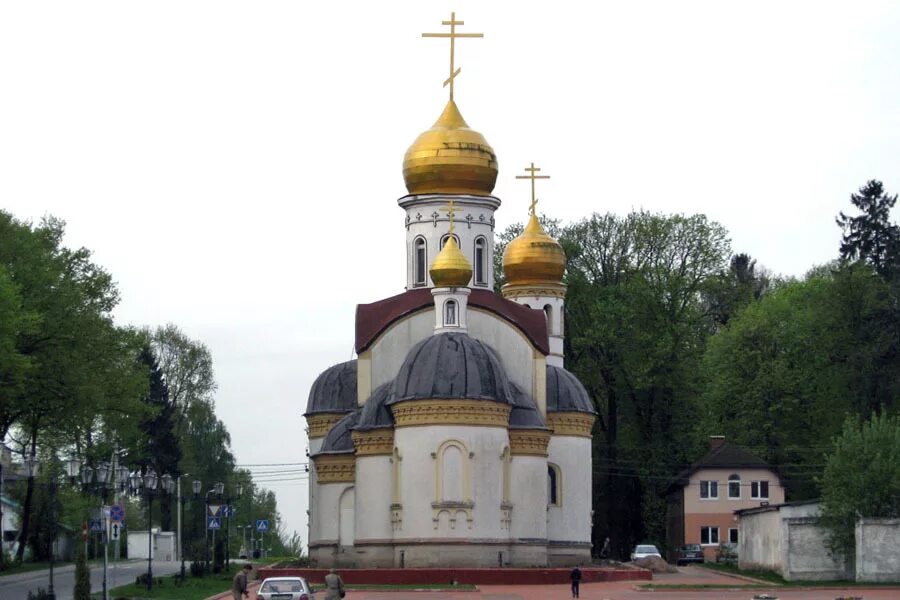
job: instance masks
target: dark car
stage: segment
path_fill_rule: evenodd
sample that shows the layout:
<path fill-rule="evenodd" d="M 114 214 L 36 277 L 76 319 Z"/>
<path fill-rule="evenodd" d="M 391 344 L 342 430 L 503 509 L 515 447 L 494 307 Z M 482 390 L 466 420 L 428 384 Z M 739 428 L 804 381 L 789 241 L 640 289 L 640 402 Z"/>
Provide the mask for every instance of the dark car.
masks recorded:
<path fill-rule="evenodd" d="M 704 563 L 704 554 L 700 544 L 687 544 L 677 548 L 675 559 L 676 565 L 680 565 L 690 563 Z"/>

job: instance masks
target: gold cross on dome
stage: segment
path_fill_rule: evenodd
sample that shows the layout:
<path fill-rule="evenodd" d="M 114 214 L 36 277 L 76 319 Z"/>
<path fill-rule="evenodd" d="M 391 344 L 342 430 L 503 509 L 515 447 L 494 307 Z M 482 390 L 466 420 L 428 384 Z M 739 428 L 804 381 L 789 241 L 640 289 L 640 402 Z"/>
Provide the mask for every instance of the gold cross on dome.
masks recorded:
<path fill-rule="evenodd" d="M 551 176 L 543 175 L 536 175 L 536 173 L 541 171 L 541 169 L 536 167 L 533 162 L 524 170 L 529 172 L 529 175 L 516 176 L 516 179 L 531 179 L 531 184 L 532 200 L 529 209 L 529 214 L 534 215 L 536 210 L 536 205 L 538 201 L 536 197 L 535 180 L 540 179 L 549 179 Z"/>
<path fill-rule="evenodd" d="M 449 21 L 442 21 L 442 25 L 450 26 L 450 33 L 421 33 L 422 37 L 429 38 L 450 38 L 450 75 L 443 83 L 444 88 L 449 85 L 449 93 L 451 102 L 454 97 L 454 81 L 456 77 L 460 72 L 462 68 L 455 68 L 455 40 L 458 38 L 483 38 L 484 33 L 456 33 L 456 25 L 464 25 L 464 21 L 457 21 L 455 18 L 455 12 L 451 12 L 451 16 Z"/>
<path fill-rule="evenodd" d="M 454 229 L 454 217 L 456 213 L 453 200 L 449 200 L 448 208 L 444 208 L 440 209 L 442 212 L 446 212 L 449 218 L 449 233 L 453 235 Z"/>

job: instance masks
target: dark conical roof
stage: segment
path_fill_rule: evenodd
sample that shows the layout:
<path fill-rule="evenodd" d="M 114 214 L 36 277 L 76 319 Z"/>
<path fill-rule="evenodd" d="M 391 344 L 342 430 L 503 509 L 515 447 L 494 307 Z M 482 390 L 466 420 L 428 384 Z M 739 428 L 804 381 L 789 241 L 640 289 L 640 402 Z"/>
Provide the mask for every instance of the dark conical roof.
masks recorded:
<path fill-rule="evenodd" d="M 386 405 L 392 394 L 393 380 L 380 386 L 373 392 L 364 405 L 358 422 L 355 429 L 360 430 L 374 429 L 388 427 L 393 427 L 394 423 L 393 413 Z"/>
<path fill-rule="evenodd" d="M 508 379 L 497 356 L 489 346 L 462 333 L 441 333 L 430 337 L 416 344 L 409 352 L 394 381 L 392 398 L 387 401 L 387 405 L 406 400 L 429 399 L 483 399 L 512 404 Z"/>
<path fill-rule="evenodd" d="M 357 394 L 357 363 L 355 359 L 331 367 L 320 374 L 312 385 L 305 414 L 348 412 L 356 409 L 358 403 Z"/>
<path fill-rule="evenodd" d="M 319 454 L 349 453 L 354 451 L 354 445 L 351 435 L 351 431 L 357 423 L 363 409 L 358 409 L 346 415 L 335 424 L 328 433 L 324 440 Z"/>
<path fill-rule="evenodd" d="M 584 387 L 575 375 L 563 368 L 548 365 L 546 371 L 547 401 L 547 412 L 580 412 L 596 414 L 594 405 Z"/>
<path fill-rule="evenodd" d="M 537 408 L 536 404 L 530 395 L 525 392 L 514 383 L 510 381 L 510 388 L 513 401 L 513 407 L 510 413 L 509 420 L 509 427 L 515 429 L 523 429 L 546 428 L 545 422 Z"/>

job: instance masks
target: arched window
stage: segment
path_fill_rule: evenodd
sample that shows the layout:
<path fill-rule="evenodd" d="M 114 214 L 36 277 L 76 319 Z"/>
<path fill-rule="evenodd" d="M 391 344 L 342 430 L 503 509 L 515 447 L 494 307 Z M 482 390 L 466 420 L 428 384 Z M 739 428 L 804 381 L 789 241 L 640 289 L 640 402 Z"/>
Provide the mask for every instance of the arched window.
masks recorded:
<path fill-rule="evenodd" d="M 423 237 L 416 237 L 414 241 L 414 286 L 423 286 L 427 284 L 426 269 L 427 271 L 427 257 L 426 242 Z"/>
<path fill-rule="evenodd" d="M 552 307 L 549 303 L 543 307 L 545 314 L 547 326 L 547 332 L 552 335 L 554 333 L 553 329 L 552 312 Z"/>
<path fill-rule="evenodd" d="M 561 506 L 561 472 L 558 466 L 554 464 L 548 464 L 548 504 L 551 506 Z"/>
<path fill-rule="evenodd" d="M 446 300 L 444 307 L 444 326 L 457 326 L 457 302 L 454 300 Z"/>
<path fill-rule="evenodd" d="M 475 241 L 474 253 L 475 281 L 475 285 L 487 285 L 487 275 L 486 260 L 487 256 L 486 247 L 487 243 L 484 237 L 478 236 Z"/>
<path fill-rule="evenodd" d="M 443 249 L 448 239 L 452 236 L 456 242 L 458 248 L 459 246 L 459 239 L 457 235 L 455 234 L 447 234 L 443 235 L 440 241 L 440 249 Z"/>
<path fill-rule="evenodd" d="M 731 474 L 728 479 L 728 495 L 729 499 L 741 499 L 741 489 L 740 476 L 736 474 Z"/>

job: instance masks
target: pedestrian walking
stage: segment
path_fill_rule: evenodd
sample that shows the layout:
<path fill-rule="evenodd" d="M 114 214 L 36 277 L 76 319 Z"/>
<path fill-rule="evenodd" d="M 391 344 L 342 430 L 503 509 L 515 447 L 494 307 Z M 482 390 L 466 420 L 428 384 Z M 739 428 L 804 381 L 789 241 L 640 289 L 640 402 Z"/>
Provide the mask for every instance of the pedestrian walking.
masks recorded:
<path fill-rule="evenodd" d="M 600 558 L 605 559 L 609 558 L 610 548 L 610 538 L 606 537 L 602 546 L 600 553 Z"/>
<path fill-rule="evenodd" d="M 572 598 L 579 598 L 580 588 L 580 582 L 582 578 L 582 573 L 578 566 L 577 566 L 571 571 L 570 575 L 572 595 Z"/>
<path fill-rule="evenodd" d="M 245 597 L 249 597 L 248 584 L 248 576 L 252 569 L 252 565 L 247 562 L 242 568 L 233 578 L 232 593 L 233 600 L 242 600 L 242 595 Z"/>
<path fill-rule="evenodd" d="M 325 577 L 326 594 L 324 600 L 338 600 L 345 597 L 346 593 L 343 582 L 341 578 L 334 569 L 330 569 L 329 573 Z"/>

